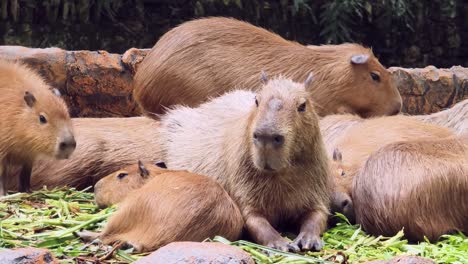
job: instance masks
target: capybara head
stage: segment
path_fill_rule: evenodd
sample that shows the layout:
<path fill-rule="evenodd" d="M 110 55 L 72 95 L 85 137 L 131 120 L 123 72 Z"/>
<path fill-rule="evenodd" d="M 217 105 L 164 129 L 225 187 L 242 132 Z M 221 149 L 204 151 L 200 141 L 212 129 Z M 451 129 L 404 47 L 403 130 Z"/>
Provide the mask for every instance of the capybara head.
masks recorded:
<path fill-rule="evenodd" d="M 309 124 L 313 125 L 313 120 L 317 120 L 317 116 L 311 103 L 309 94 L 306 92 L 305 87 L 313 78 L 310 74 L 303 84 L 297 83 L 285 78 L 279 78 L 267 80 L 266 74 L 262 71 L 262 78 L 263 86 L 260 91 L 256 93 L 255 102 L 256 108 L 253 113 L 252 122 L 250 127 L 251 147 L 251 154 L 254 165 L 258 170 L 264 171 L 277 172 L 289 166 L 293 160 L 296 151 L 293 147 L 298 145 L 296 135 L 299 133 L 309 133 Z"/>
<path fill-rule="evenodd" d="M 342 154 L 340 150 L 335 148 L 333 154 L 333 159 L 330 163 L 330 170 L 333 176 L 334 182 L 334 189 L 331 196 L 331 206 L 330 210 L 332 214 L 337 212 L 342 214 L 346 216 L 351 223 L 355 223 L 355 215 L 353 203 L 351 195 L 352 195 L 352 184 L 354 176 L 355 170 L 352 166 L 347 165 L 342 162 Z"/>
<path fill-rule="evenodd" d="M 76 147 L 72 125 L 67 106 L 56 89 L 51 89 L 38 74 L 28 67 L 19 63 L 5 61 L 0 63 L 0 72 L 4 75 L 0 79 L 0 86 L 4 91 L 4 96 L 10 100 L 4 108 L 16 108 L 10 119 L 15 121 L 11 126 L 11 132 L 21 145 L 28 149 L 27 153 L 15 153 L 19 155 L 32 155 L 30 156 L 43 155 L 53 157 L 60 159 L 66 159 L 72 154 Z M 24 152 L 22 149 L 17 152 Z M 6 95 L 7 92 L 12 95 Z"/>
<path fill-rule="evenodd" d="M 346 57 L 336 58 L 335 63 L 331 63 L 322 69 L 326 71 L 328 78 L 337 78 L 337 80 L 320 80 L 318 83 L 325 86 L 336 85 L 342 88 L 337 93 L 329 102 L 333 105 L 327 104 L 326 108 L 336 108 L 335 113 L 356 113 L 365 118 L 374 116 L 393 115 L 400 113 L 402 106 L 402 99 L 390 73 L 379 61 L 375 56 L 371 50 L 360 45 L 348 43 L 338 45 L 312 46 L 313 45 L 306 46 L 310 49 L 314 49 L 325 54 L 329 48 L 335 56 L 344 56 Z M 323 88 L 334 89 L 334 87 L 321 87 Z"/>
<path fill-rule="evenodd" d="M 34 95 L 32 92 L 26 91 L 23 97 L 26 109 L 22 119 L 28 127 L 27 132 L 25 136 L 28 142 L 42 141 L 43 142 L 55 142 L 55 144 L 42 145 L 34 142 L 32 148 L 37 148 L 36 151 L 48 156 L 52 156 L 58 159 L 67 159 L 74 151 L 76 147 L 76 143 L 73 132 L 72 124 L 68 112 L 68 110 L 63 101 L 59 99 L 56 92 L 52 92 L 53 99 L 48 95 L 40 99 L 41 95 Z"/>
<path fill-rule="evenodd" d="M 166 167 L 164 162 L 157 162 L 154 164 L 145 164 L 139 160 L 137 164 L 129 165 L 103 178 L 96 183 L 94 187 L 95 201 L 99 208 L 103 208 L 121 202 L 130 191 L 137 189 L 144 185 L 149 179 L 163 172 L 167 172 Z"/>

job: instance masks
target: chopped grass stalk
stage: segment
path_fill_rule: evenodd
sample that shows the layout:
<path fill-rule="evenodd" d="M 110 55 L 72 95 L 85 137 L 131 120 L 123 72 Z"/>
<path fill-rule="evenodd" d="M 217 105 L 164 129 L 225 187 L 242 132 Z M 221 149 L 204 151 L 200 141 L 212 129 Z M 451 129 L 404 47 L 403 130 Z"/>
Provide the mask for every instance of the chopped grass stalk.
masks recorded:
<path fill-rule="evenodd" d="M 101 231 L 109 216 L 115 211 L 115 206 L 101 210 L 94 204 L 94 194 L 84 191 L 78 191 L 72 188 L 63 188 L 51 190 L 45 188 L 30 194 L 17 193 L 6 196 L 0 198 L 0 248 L 40 247 L 49 249 L 63 263 L 127 263 L 131 263 L 147 254 L 135 254 L 131 248 L 126 250 L 119 249 L 93 242 L 85 243 L 75 236 L 75 232 L 84 229 L 92 231 Z M 256 263 L 294 264 L 311 263 L 342 263 L 346 259 L 348 263 L 358 263 L 366 261 L 391 258 L 397 255 L 413 255 L 431 258 L 438 263 L 468 263 L 468 238 L 462 233 L 442 236 L 438 242 L 431 243 L 427 240 L 418 244 L 409 244 L 404 238 L 404 229 L 392 237 L 374 236 L 367 235 L 358 225 L 351 225 L 344 215 L 336 214 L 339 221 L 336 227 L 330 229 L 323 234 L 324 248 L 319 252 L 309 252 L 298 254 L 280 251 L 247 241 L 241 240 L 232 242 L 220 236 L 205 240 L 220 242 L 238 247 L 252 256 Z"/>

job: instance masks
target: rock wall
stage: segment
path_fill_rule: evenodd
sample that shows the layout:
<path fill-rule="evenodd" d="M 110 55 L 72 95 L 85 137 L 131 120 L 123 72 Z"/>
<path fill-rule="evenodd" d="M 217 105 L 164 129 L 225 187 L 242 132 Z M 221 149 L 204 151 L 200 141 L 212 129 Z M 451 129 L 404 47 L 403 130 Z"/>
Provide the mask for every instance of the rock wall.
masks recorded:
<path fill-rule="evenodd" d="M 123 54 L 115 54 L 104 51 L 68 51 L 57 48 L 38 49 L 19 46 L 0 46 L 0 58 L 18 60 L 22 61 L 36 68 L 50 83 L 61 91 L 70 108 L 72 117 L 127 117 L 139 115 L 140 112 L 132 97 L 132 79 L 140 63 L 150 49 L 139 49 L 131 48 Z M 457 66 L 446 69 L 438 69 L 432 66 L 424 68 L 408 69 L 396 67 L 389 68 L 404 100 L 404 112 L 411 114 L 429 114 L 449 107 L 458 102 L 468 98 L 468 68 Z"/>

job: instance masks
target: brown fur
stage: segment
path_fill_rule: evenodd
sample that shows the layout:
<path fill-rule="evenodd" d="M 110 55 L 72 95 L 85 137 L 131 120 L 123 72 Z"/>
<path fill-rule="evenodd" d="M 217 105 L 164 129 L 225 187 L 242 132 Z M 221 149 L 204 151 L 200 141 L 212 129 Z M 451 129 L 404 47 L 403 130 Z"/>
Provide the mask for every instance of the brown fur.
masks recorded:
<path fill-rule="evenodd" d="M 163 159 L 170 169 L 184 169 L 212 177 L 222 184 L 241 209 L 248 230 L 253 239 L 259 243 L 282 249 L 317 249 L 321 247 L 320 235 L 325 227 L 328 210 L 330 183 L 328 175 L 328 163 L 318 125 L 318 119 L 304 86 L 288 79 L 278 78 L 267 82 L 257 93 L 245 90 L 233 91 L 194 108 L 180 106 L 170 111 L 162 117 L 160 129 L 161 148 L 165 151 Z M 301 225 L 301 231 L 295 243 L 289 245 L 274 228 L 283 228 L 288 225 Z M 275 140 L 279 135 L 283 136 L 281 145 Z M 304 112 L 299 112 L 302 104 L 305 104 Z"/>
<path fill-rule="evenodd" d="M 93 185 L 101 178 L 127 165 L 134 164 L 135 160 L 141 160 L 144 162 L 152 162 L 160 160 L 161 156 L 155 132 L 158 125 L 157 121 L 144 117 L 133 117 L 131 118 L 73 118 L 72 121 L 75 131 L 76 140 L 79 142 L 75 151 L 71 158 L 67 160 L 57 161 L 53 161 L 41 159 L 35 162 L 32 174 L 32 188 L 37 190 L 41 188 L 45 185 L 50 188 L 62 186 L 66 186 L 75 187 L 81 189 Z M 8 187 L 12 188 L 16 187 L 16 182 L 10 181 Z"/>
<path fill-rule="evenodd" d="M 73 134 L 73 130 L 67 107 L 63 100 L 54 94 L 52 90 L 38 74 L 28 67 L 19 63 L 8 61 L 0 60 L 0 104 L 3 110 L 0 119 L 0 196 L 6 194 L 6 180 L 12 180 L 13 166 L 21 166 L 22 170 L 19 176 L 19 192 L 29 191 L 30 186 L 29 182 L 31 174 L 31 169 L 33 161 L 40 156 L 53 157 L 57 159 L 67 159 L 73 152 L 76 145 Z"/>
<path fill-rule="evenodd" d="M 319 116 L 344 112 L 358 113 L 363 117 L 395 114 L 401 110 L 401 97 L 388 72 L 379 62 L 370 49 L 356 44 L 327 45 L 319 46 L 303 46 L 298 43 L 286 40 L 277 35 L 262 28 L 235 19 L 219 17 L 211 17 L 186 22 L 171 30 L 161 37 L 143 61 L 135 75 L 134 97 L 144 111 L 159 114 L 165 112 L 167 107 L 179 104 L 195 107 L 213 97 L 238 88 L 256 90 L 261 87 L 258 74 L 262 69 L 272 75 L 282 74 L 295 81 L 302 81 L 312 71 L 316 80 L 307 88 L 310 92 Z M 351 58 L 355 55 L 369 56 L 369 60 L 360 64 L 351 64 Z M 380 81 L 374 81 L 370 73 L 380 75 Z"/>
<path fill-rule="evenodd" d="M 468 135 L 463 138 L 427 139 L 415 140 L 408 142 L 399 142 L 387 145 L 372 154 L 356 176 L 353 187 L 353 196 L 357 220 L 367 232 L 376 235 L 392 236 L 404 227 L 404 232 L 408 239 L 421 241 L 425 235 L 432 241 L 438 239 L 440 235 L 456 230 L 468 232 Z"/>
<path fill-rule="evenodd" d="M 118 206 L 117 212 L 111 216 L 107 225 L 99 237 L 104 243 L 108 244 L 118 241 L 126 242 L 131 245 L 138 251 L 152 251 L 174 241 L 199 241 L 219 235 L 231 240 L 237 240 L 241 234 L 244 222 L 241 213 L 234 202 L 220 185 L 208 177 L 191 173 L 187 171 L 169 171 L 150 164 L 145 165 L 152 178 L 140 188 L 131 192 Z M 116 176 L 113 174 L 102 180 L 111 186 L 101 186 L 108 189 L 120 188 L 121 184 L 114 180 Z M 123 170 L 135 171 L 135 164 Z"/>
<path fill-rule="evenodd" d="M 428 115 L 417 115 L 413 117 L 425 122 L 431 123 L 452 129 L 454 131 L 458 134 L 468 131 L 468 98 L 454 105 L 450 108 L 439 112 Z"/>
<path fill-rule="evenodd" d="M 333 148 L 337 149 L 341 154 L 342 158 L 331 161 L 331 171 L 334 176 L 335 184 L 335 189 L 332 199 L 332 211 L 343 213 L 348 217 L 351 222 L 354 222 L 354 218 L 352 194 L 352 185 L 354 177 L 370 155 L 382 147 L 389 144 L 402 141 L 409 141 L 419 139 L 436 139 L 449 137 L 455 135 L 452 131 L 446 128 L 423 122 L 415 119 L 409 116 L 400 115 L 389 117 L 381 117 L 364 120 L 358 122 L 350 116 L 348 122 L 343 115 L 343 125 L 335 125 L 336 129 L 329 129 L 328 132 L 333 132 L 339 138 L 334 143 Z M 340 131 L 344 126 L 346 129 L 345 134 L 339 135 Z"/>

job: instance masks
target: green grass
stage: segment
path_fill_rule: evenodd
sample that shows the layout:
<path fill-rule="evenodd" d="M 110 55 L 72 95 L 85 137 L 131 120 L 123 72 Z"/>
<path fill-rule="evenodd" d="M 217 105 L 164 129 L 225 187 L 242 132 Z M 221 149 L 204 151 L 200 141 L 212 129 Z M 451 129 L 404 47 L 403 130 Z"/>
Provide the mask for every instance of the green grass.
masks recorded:
<path fill-rule="evenodd" d="M 84 243 L 73 234 L 81 229 L 92 230 L 100 230 L 104 225 L 108 216 L 115 211 L 115 207 L 100 210 L 95 206 L 93 194 L 88 192 L 62 188 L 53 190 L 43 190 L 28 194 L 19 193 L 10 195 L 0 199 L 0 248 L 33 247 L 48 248 L 63 263 L 75 263 L 77 259 L 83 262 L 95 263 L 98 259 L 103 263 L 130 263 L 146 254 L 134 254 L 131 249 L 123 250 L 100 244 L 96 241 L 89 243 Z M 439 263 L 468 263 L 468 238 L 462 234 L 444 236 L 436 243 L 425 242 L 417 244 L 410 244 L 403 238 L 403 231 L 392 237 L 375 237 L 367 235 L 356 225 L 350 225 L 343 216 L 339 216 L 340 220 L 339 224 L 325 233 L 323 237 L 325 244 L 324 249 L 319 252 L 309 252 L 305 254 L 296 254 L 282 252 L 243 240 L 231 242 L 221 237 L 217 237 L 208 240 L 230 244 L 239 247 L 249 253 L 257 263 L 286 263 L 290 264 L 309 263 L 339 263 L 346 259 L 350 263 L 357 263 L 369 260 L 388 259 L 394 256 L 407 254 L 428 257 Z"/>

